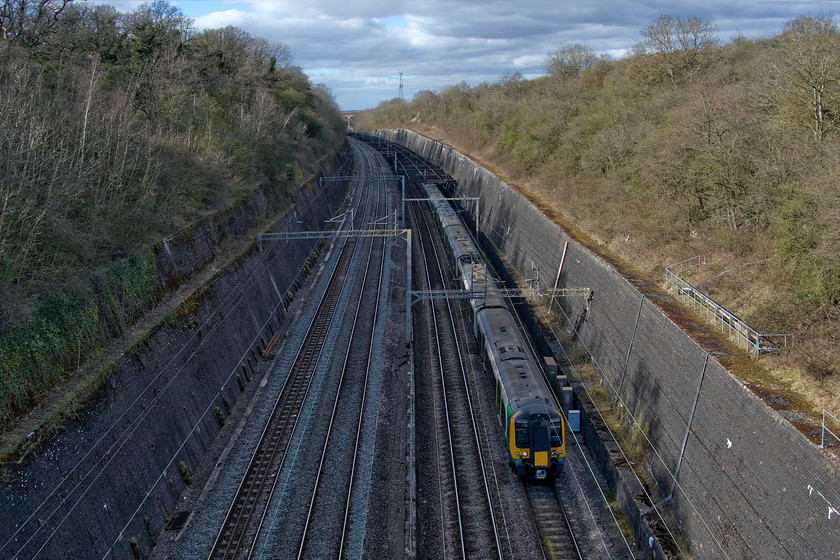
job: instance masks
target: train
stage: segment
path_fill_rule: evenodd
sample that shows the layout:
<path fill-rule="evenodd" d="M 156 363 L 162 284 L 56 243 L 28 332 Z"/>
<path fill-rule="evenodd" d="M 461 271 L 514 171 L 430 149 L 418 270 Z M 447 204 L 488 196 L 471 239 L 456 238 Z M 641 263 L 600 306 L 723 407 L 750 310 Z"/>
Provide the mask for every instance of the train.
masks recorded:
<path fill-rule="evenodd" d="M 520 478 L 553 479 L 560 472 L 565 461 L 565 423 L 554 396 L 524 334 L 518 325 L 509 301 L 498 287 L 481 252 L 460 216 L 434 183 L 423 183 L 424 192 L 435 215 L 437 224 L 462 287 L 467 293 L 472 313 L 474 334 L 480 346 L 484 362 L 492 372 L 495 384 L 496 405 L 499 419 L 504 427 L 510 465 Z"/>

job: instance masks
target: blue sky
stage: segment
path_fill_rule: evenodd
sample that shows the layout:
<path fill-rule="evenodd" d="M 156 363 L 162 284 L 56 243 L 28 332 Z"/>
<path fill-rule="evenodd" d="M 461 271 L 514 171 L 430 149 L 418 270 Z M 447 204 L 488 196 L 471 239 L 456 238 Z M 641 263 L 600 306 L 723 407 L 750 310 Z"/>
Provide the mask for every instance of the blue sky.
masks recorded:
<path fill-rule="evenodd" d="M 640 40 L 640 29 L 661 15 L 699 16 L 716 26 L 719 39 L 726 43 L 738 34 L 751 38 L 779 35 L 785 23 L 801 15 L 833 15 L 840 2 L 779 0 L 708 0 L 694 3 L 674 0 L 342 0 L 253 0 L 239 1 L 169 0 L 194 21 L 196 30 L 232 25 L 271 42 L 289 45 L 295 64 L 303 68 L 313 84 L 322 83 L 330 88 L 342 110 L 366 109 L 398 96 L 401 71 L 406 101 L 422 90 L 440 91 L 444 87 L 464 82 L 472 86 L 518 72 L 528 79 L 544 74 L 546 55 L 554 49 L 579 42 L 618 59 Z M 130 11 L 141 3 L 133 0 L 109 0 L 120 11 Z"/>

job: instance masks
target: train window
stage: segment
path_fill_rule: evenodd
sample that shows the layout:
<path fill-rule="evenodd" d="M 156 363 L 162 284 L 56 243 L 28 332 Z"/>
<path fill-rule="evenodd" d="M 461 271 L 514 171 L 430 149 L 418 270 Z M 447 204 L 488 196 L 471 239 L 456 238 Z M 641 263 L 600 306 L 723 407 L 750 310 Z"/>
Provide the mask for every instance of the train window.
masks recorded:
<path fill-rule="evenodd" d="M 551 447 L 558 447 L 562 445 L 562 429 L 563 427 L 562 420 L 558 418 L 553 418 L 551 421 Z"/>
<path fill-rule="evenodd" d="M 517 447 L 527 447 L 529 442 L 529 432 L 527 424 L 523 425 L 517 424 L 515 428 L 515 443 Z"/>

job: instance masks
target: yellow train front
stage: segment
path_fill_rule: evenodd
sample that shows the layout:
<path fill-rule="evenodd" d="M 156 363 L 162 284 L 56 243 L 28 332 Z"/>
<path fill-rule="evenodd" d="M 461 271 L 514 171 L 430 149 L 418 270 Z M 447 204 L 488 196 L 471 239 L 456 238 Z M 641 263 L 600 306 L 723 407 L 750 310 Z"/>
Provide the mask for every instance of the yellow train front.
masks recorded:
<path fill-rule="evenodd" d="M 557 476 L 565 461 L 563 420 L 561 415 L 555 410 L 546 411 L 544 403 L 535 400 L 533 406 L 525 406 L 514 412 L 506 407 L 507 425 L 507 439 L 511 465 L 520 477 L 532 477 L 538 479 L 550 479 Z"/>

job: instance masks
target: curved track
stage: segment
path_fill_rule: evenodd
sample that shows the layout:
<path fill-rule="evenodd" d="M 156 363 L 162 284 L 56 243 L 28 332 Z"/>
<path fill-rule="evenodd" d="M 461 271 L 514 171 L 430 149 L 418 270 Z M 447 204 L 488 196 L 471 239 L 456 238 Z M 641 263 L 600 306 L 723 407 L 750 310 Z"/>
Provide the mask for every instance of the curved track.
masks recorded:
<path fill-rule="evenodd" d="M 552 485 L 528 483 L 522 483 L 522 494 L 533 528 L 533 532 L 539 540 L 539 549 L 545 559 L 579 559 L 583 558 L 564 508 Z M 414 181 L 433 181 L 439 185 L 441 190 L 451 195 L 452 178 L 409 151 L 393 144 L 391 148 L 399 152 L 399 159 L 406 173 L 414 177 Z M 503 558 L 506 551 L 500 546 L 492 553 L 485 550 L 480 557 L 496 557 Z M 455 327 L 453 318 L 453 339 L 458 345 L 458 337 L 455 333 L 464 331 L 467 327 L 461 326 L 460 331 Z M 473 557 L 469 550 L 462 550 L 460 554 L 464 557 Z M 430 282 L 430 289 L 439 289 L 435 282 Z M 441 286 L 449 286 L 448 282 L 441 281 Z M 501 531 L 496 530 L 497 542 Z M 458 556 L 450 552 L 449 557 Z M 485 475 L 485 487 L 488 480 Z M 477 437 L 481 432 L 476 430 Z M 417 225 L 421 228 L 429 226 Z M 451 308 L 450 301 L 446 303 Z"/>
<path fill-rule="evenodd" d="M 599 526 L 598 515 L 603 519 L 612 518 L 606 503 L 591 503 L 588 494 L 569 496 L 568 477 L 562 477 L 553 484 L 522 483 L 509 469 L 499 468 L 509 460 L 503 434 L 494 415 L 494 388 L 486 376 L 467 375 L 463 384 L 470 389 L 480 387 L 481 398 L 472 399 L 478 406 L 485 402 L 483 415 L 479 412 L 470 423 L 451 414 L 437 414 L 438 410 L 453 409 L 452 400 L 457 401 L 451 388 L 456 385 L 448 374 L 460 367 L 454 357 L 454 348 L 463 340 L 472 341 L 469 325 L 457 322 L 457 312 L 453 320 L 456 326 L 446 335 L 445 320 L 427 319 L 429 325 L 439 325 L 440 342 L 434 342 L 435 356 L 428 358 L 418 348 L 423 342 L 421 333 L 425 331 L 417 317 L 435 313 L 444 306 L 457 309 L 459 304 L 451 302 L 415 305 L 415 382 L 417 393 L 418 558 L 498 557 L 503 558 L 624 558 L 618 531 L 605 539 L 606 532 Z M 453 513 L 452 503 L 458 503 L 458 512 L 477 511 L 473 506 L 465 507 L 460 503 L 465 495 L 474 498 L 484 494 L 484 490 L 463 490 L 459 453 L 451 453 L 447 446 L 450 441 L 457 447 L 455 432 L 466 432 L 469 423 L 480 428 L 475 432 L 481 437 L 479 447 L 497 458 L 488 467 L 498 467 L 485 480 L 492 490 L 489 494 L 500 503 L 495 540 L 501 541 L 502 546 L 475 552 L 470 544 L 470 522 L 465 515 Z M 434 182 L 446 196 L 458 196 L 454 179 L 410 150 L 381 136 L 359 133 L 359 137 L 380 149 L 394 166 L 405 173 L 410 198 L 423 198 L 416 187 L 425 182 Z M 436 232 L 437 228 L 421 225 L 426 204 L 413 202 L 409 209 L 415 232 L 422 233 L 423 228 Z M 439 279 L 422 286 L 413 286 L 412 289 L 435 290 L 449 289 L 445 272 L 441 271 Z M 572 519 L 568 520 L 560 496 L 564 496 L 574 509 Z M 413 265 L 417 270 L 437 268 L 418 258 Z M 433 424 L 443 425 L 449 422 L 452 418 L 450 430 L 432 429 Z M 577 546 L 573 528 L 578 528 L 583 546 Z M 464 215 L 469 227 L 477 216 Z M 444 379 L 435 386 L 429 381 L 431 377 Z M 453 397 L 445 401 L 437 395 L 444 393 Z M 448 462 L 451 466 L 446 471 L 438 466 Z M 567 463 L 566 472 L 578 465 Z M 426 273 L 420 272 L 414 276 L 419 280 Z M 434 242 L 423 240 L 430 248 Z M 481 366 L 476 366 L 476 371 L 483 373 Z M 457 487 L 449 479 L 457 479 Z"/>
<path fill-rule="evenodd" d="M 362 286 L 356 305 L 352 325 L 351 341 L 344 356 L 339 388 L 334 401 L 323 449 L 296 558 L 329 556 L 338 551 L 336 558 L 344 558 L 351 521 L 351 509 L 355 475 L 360 459 L 359 453 L 366 408 L 366 396 L 375 340 L 373 331 L 379 320 L 379 303 L 382 293 L 386 246 L 383 239 L 379 238 L 368 243 L 367 257 L 361 282 Z M 377 202 L 374 216 L 379 212 L 378 201 L 384 200 L 384 191 L 384 182 L 373 181 L 372 198 Z M 364 168 L 373 168 L 372 154 L 361 150 L 359 154 L 365 162 Z M 355 430 L 347 431 L 355 425 Z"/>
<path fill-rule="evenodd" d="M 298 353 L 291 375 L 287 380 L 275 405 L 271 418 L 262 435 L 231 507 L 211 553 L 210 559 L 237 559 L 243 554 L 249 558 L 257 539 L 278 473 L 282 465 L 319 360 L 333 315 L 343 288 L 343 278 L 349 267 L 352 253 L 345 248 L 340 258 L 328 290 L 309 329 L 305 343 Z"/>

